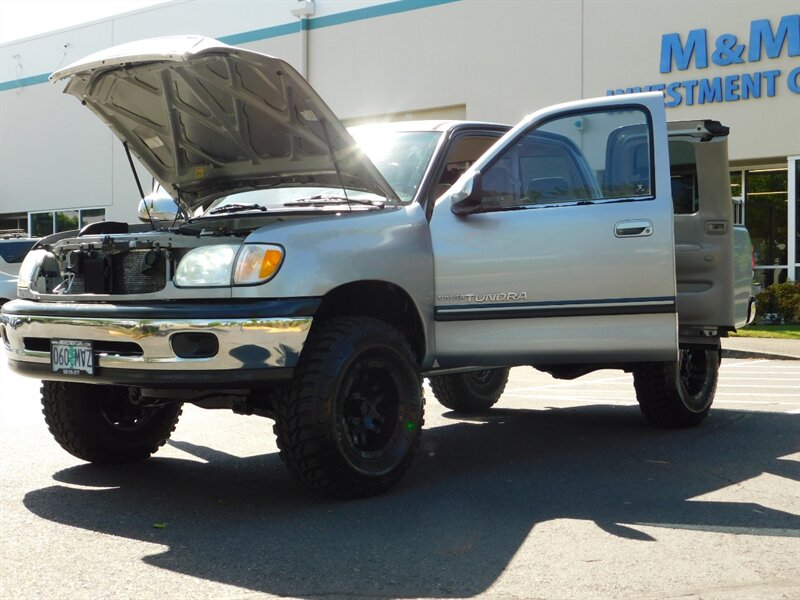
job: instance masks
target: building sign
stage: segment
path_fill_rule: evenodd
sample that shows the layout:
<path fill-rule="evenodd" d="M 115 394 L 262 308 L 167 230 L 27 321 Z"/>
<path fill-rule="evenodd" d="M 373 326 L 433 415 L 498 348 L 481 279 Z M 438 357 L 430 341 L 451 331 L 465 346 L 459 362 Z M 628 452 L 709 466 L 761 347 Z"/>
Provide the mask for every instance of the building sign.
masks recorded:
<path fill-rule="evenodd" d="M 753 20 L 750 24 L 748 40 L 739 40 L 735 34 L 725 33 L 711 40 L 706 29 L 695 29 L 690 31 L 683 42 L 679 33 L 669 33 L 662 36 L 660 59 L 660 72 L 686 71 L 691 68 L 706 69 L 711 64 L 723 67 L 742 65 L 737 72 L 722 76 L 692 79 L 619 89 L 608 89 L 607 96 L 648 91 L 664 91 L 667 107 L 723 102 L 730 102 L 775 96 L 779 89 L 785 89 L 794 94 L 800 94 L 800 65 L 786 72 L 776 68 L 769 68 L 769 62 L 782 56 L 800 57 L 800 13 L 782 17 L 775 28 L 768 19 Z M 743 70 L 749 64 L 758 64 L 767 68 Z"/>

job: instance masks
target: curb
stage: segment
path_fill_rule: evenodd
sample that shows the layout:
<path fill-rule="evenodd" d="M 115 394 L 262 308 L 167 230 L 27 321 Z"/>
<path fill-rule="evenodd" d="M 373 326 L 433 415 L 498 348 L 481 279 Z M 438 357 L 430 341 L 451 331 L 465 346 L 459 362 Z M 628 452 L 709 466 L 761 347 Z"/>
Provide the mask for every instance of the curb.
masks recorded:
<path fill-rule="evenodd" d="M 722 358 L 733 358 L 740 359 L 744 358 L 751 359 L 782 360 L 800 360 L 800 357 L 788 355 L 762 352 L 728 349 L 723 348 L 721 354 Z"/>

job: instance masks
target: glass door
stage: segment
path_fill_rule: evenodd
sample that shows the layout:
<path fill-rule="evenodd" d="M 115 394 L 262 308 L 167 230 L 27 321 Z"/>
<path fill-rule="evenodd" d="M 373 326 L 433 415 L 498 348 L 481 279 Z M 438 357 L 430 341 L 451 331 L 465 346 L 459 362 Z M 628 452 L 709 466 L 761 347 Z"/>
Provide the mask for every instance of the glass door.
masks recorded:
<path fill-rule="evenodd" d="M 788 252 L 789 240 L 788 197 L 788 166 L 773 166 L 746 170 L 743 174 L 744 221 L 749 231 L 754 248 L 756 265 L 754 282 L 762 288 L 785 281 L 789 274 Z"/>
<path fill-rule="evenodd" d="M 788 185 L 789 207 L 788 205 L 789 227 L 788 254 L 793 263 L 793 267 L 789 272 L 789 279 L 797 281 L 800 274 L 800 156 L 789 157 L 789 178 Z"/>

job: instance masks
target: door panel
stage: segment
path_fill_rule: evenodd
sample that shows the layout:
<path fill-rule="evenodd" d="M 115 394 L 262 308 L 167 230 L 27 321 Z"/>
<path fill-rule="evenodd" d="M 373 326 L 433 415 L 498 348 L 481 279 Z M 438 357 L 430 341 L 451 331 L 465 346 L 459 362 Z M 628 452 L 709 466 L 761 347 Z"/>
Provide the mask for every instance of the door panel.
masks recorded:
<path fill-rule="evenodd" d="M 571 103 L 538 112 L 516 127 L 472 167 L 435 208 L 431 223 L 435 265 L 437 358 L 441 366 L 519 364 L 651 360 L 674 360 L 677 349 L 672 218 L 663 98 L 655 93 Z M 618 153 L 612 152 L 613 132 L 625 127 L 636 127 L 648 142 L 644 153 L 635 157 L 635 177 L 619 176 Z M 465 195 L 474 181 L 481 184 L 479 212 L 458 216 L 451 211 L 451 198 Z"/>
<path fill-rule="evenodd" d="M 727 129 L 713 123 L 699 121 L 668 124 L 675 217 L 675 241 L 679 323 L 682 337 L 697 337 L 703 329 L 731 328 L 735 325 L 734 304 L 733 206 L 731 198 L 727 146 Z"/>

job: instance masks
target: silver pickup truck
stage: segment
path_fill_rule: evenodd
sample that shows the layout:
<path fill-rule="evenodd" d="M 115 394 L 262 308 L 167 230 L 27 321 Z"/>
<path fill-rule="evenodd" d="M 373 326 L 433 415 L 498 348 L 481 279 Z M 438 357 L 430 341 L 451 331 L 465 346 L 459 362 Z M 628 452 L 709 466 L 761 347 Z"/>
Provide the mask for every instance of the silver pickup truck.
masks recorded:
<path fill-rule="evenodd" d="M 666 124 L 663 95 L 654 93 L 581 100 L 536 111 L 514 127 L 472 122 L 432 122 L 356 128 L 350 134 L 304 79 L 282 60 L 199 37 L 172 37 L 118 46 L 70 65 L 52 76 L 109 126 L 166 191 L 172 211 L 151 197 L 139 205 L 144 224 L 95 223 L 78 232 L 43 239 L 20 269 L 19 297 L 3 307 L 0 330 L 12 370 L 41 380 L 44 415 L 54 437 L 70 453 L 90 462 L 117 463 L 145 459 L 167 440 L 185 403 L 270 417 L 284 461 L 304 484 L 327 497 L 357 497 L 383 492 L 399 480 L 412 461 L 423 425 L 422 377 L 429 377 L 436 399 L 456 412 L 488 410 L 501 396 L 511 366 L 529 365 L 560 378 L 574 378 L 600 368 L 631 371 L 643 415 L 656 426 L 683 427 L 701 423 L 713 402 L 720 358 L 720 338 L 746 323 L 749 299 L 735 290 L 732 212 L 727 161 L 727 128 L 712 120 Z"/>

